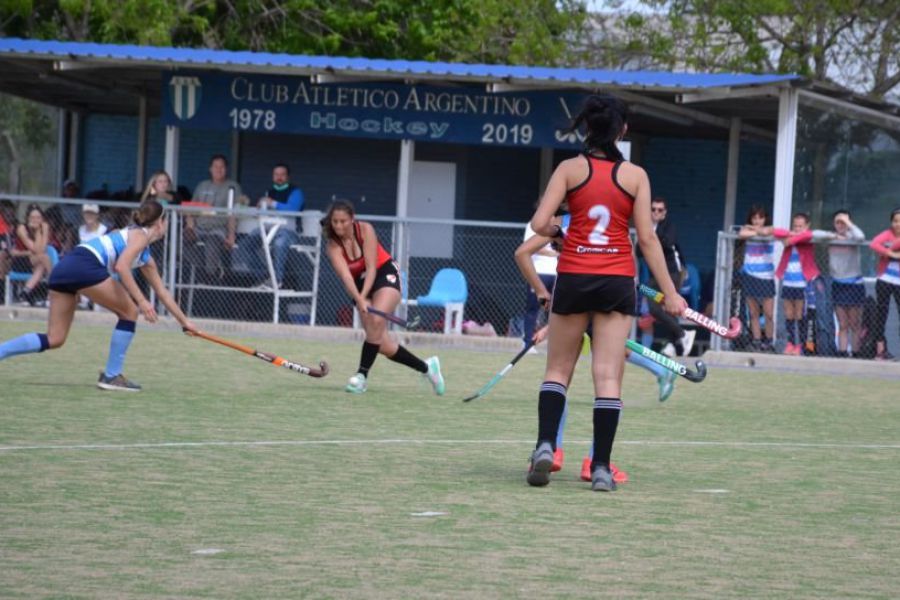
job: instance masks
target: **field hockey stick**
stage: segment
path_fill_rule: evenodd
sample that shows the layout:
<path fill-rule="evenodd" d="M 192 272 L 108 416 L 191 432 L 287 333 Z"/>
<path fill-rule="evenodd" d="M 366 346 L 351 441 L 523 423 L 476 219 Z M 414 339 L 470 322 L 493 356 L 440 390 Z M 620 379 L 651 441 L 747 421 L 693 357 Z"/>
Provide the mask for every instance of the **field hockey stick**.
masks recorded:
<path fill-rule="evenodd" d="M 420 317 L 417 315 L 411 319 L 407 320 L 391 313 L 387 313 L 378 309 L 371 307 L 367 307 L 367 311 L 372 314 L 382 317 L 389 321 L 409 330 L 417 328 L 421 321 Z"/>
<path fill-rule="evenodd" d="M 535 344 L 531 340 L 513 359 L 486 384 L 474 394 L 468 397 L 463 399 L 463 402 L 469 402 L 483 396 L 495 386 L 513 367 Z"/>
<path fill-rule="evenodd" d="M 627 348 L 647 358 L 669 370 L 695 383 L 703 381 L 707 374 L 707 368 L 705 364 L 702 360 L 695 361 L 696 372 L 691 370 L 684 365 L 678 362 L 656 352 L 634 341 L 629 339 L 626 343 Z"/>
<path fill-rule="evenodd" d="M 742 327 L 741 321 L 736 317 L 731 317 L 729 323 L 730 327 L 726 327 L 687 306 L 681 316 L 722 337 L 729 339 L 734 339 L 740 334 Z M 664 294 L 646 285 L 640 284 L 640 292 L 656 303 L 661 303 L 664 297 Z"/>
<path fill-rule="evenodd" d="M 320 362 L 318 368 L 314 367 L 310 367 L 290 361 L 279 356 L 269 353 L 260 351 L 204 332 L 184 330 L 184 333 L 190 336 L 197 337 L 231 348 L 238 351 L 258 358 L 277 366 L 283 367 L 296 372 L 318 378 L 326 376 L 330 370 L 325 360 Z"/>

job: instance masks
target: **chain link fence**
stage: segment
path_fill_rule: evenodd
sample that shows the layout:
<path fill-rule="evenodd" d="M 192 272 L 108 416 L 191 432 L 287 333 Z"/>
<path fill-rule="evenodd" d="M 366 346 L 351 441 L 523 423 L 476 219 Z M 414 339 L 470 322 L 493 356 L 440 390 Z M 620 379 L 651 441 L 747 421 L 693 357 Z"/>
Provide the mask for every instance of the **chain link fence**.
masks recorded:
<path fill-rule="evenodd" d="M 354 326 L 354 306 L 328 260 L 320 226 L 321 212 L 313 211 L 297 213 L 236 209 L 232 211 L 188 204 L 166 207 L 170 227 L 167 236 L 151 248 L 164 282 L 189 317 L 305 325 Z M 417 301 L 428 294 L 437 273 L 442 269 L 457 269 L 465 280 L 461 331 L 473 335 L 521 336 L 527 288 L 513 261 L 514 250 L 523 240 L 524 224 L 489 222 L 412 219 L 360 215 L 356 218 L 373 224 L 381 244 L 391 253 L 400 270 L 403 287 L 403 301 L 397 312 L 406 317 L 420 316 L 420 331 L 444 332 L 445 307 Z M 27 205 L 39 203 L 53 234 L 52 243 L 60 257 L 79 243 L 83 201 L 47 197 L 11 196 L 4 203 L 4 222 L 25 222 Z M 15 265 L 0 263 L 0 273 L 6 302 L 22 302 L 18 293 L 31 270 L 19 259 Z M 110 229 L 127 226 L 134 203 L 96 201 L 101 206 L 100 219 Z M 46 304 L 46 284 L 40 285 L 27 301 L 37 305 Z M 235 221 L 237 242 L 230 248 L 224 236 L 231 218 Z M 14 233 L 0 230 L 0 239 L 6 247 L 15 246 Z M 140 286 L 150 295 L 147 285 L 138 277 Z"/>
<path fill-rule="evenodd" d="M 826 240 L 814 235 L 812 249 L 818 276 L 806 282 L 806 286 L 790 289 L 777 277 L 769 284 L 750 273 L 759 271 L 748 266 L 755 260 L 747 258 L 755 252 L 773 252 L 777 268 L 780 251 L 792 251 L 773 238 L 740 239 L 736 233 L 720 232 L 718 239 L 714 300 L 711 312 L 716 320 L 725 323 L 731 317 L 738 317 L 743 325 L 741 336 L 729 341 L 713 336 L 712 348 L 751 352 L 768 352 L 822 357 L 891 358 L 893 353 L 900 353 L 900 320 L 897 310 L 900 305 L 900 285 L 893 308 L 886 292 L 888 283 L 877 281 L 878 256 L 869 248 L 869 241 Z M 860 256 L 861 278 L 856 285 L 832 278 L 830 255 L 856 253 Z M 772 285 L 773 297 L 766 301 L 768 285 Z M 799 315 L 793 313 L 798 305 L 800 309 Z"/>

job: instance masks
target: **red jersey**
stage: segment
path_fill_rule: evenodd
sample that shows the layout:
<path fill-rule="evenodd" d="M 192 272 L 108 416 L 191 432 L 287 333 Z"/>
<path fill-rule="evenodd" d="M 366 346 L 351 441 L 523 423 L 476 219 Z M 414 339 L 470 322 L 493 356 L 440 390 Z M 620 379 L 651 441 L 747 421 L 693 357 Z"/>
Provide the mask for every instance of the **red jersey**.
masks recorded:
<path fill-rule="evenodd" d="M 566 192 L 571 219 L 560 256 L 557 269 L 559 273 L 635 276 L 635 266 L 628 224 L 633 211 L 634 197 L 625 191 L 616 180 L 616 174 L 621 163 L 586 155 L 590 171 L 585 182 Z"/>
<path fill-rule="evenodd" d="M 347 253 L 344 244 L 341 243 L 342 254 L 348 265 L 351 274 L 354 279 L 359 278 L 366 270 L 365 257 L 363 252 L 359 257 L 355 259 L 351 259 Z M 376 268 L 379 268 L 392 259 L 391 255 L 386 251 L 380 243 L 376 239 L 377 249 Z M 354 222 L 354 234 L 360 249 L 364 249 L 364 240 L 359 222 Z"/>

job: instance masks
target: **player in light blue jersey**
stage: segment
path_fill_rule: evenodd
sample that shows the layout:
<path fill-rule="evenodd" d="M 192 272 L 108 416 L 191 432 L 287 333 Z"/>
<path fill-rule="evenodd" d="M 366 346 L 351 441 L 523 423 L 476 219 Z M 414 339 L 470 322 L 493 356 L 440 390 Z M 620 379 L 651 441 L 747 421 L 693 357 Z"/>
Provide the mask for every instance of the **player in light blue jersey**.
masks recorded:
<path fill-rule="evenodd" d="M 96 238 L 78 246 L 64 256 L 52 271 L 48 280 L 50 306 L 46 333 L 30 333 L 0 344 L 0 361 L 13 356 L 38 352 L 61 347 L 66 341 L 75 313 L 79 294 L 116 314 L 119 319 L 111 337 L 108 361 L 96 385 L 103 390 L 140 391 L 141 386 L 127 379 L 122 373 L 127 350 L 134 336 L 138 312 L 150 323 L 158 321 L 157 312 L 136 283 L 132 270 L 139 269 L 162 303 L 185 330 L 196 331 L 196 327 L 189 321 L 163 284 L 149 249 L 150 244 L 165 237 L 167 225 L 162 206 L 153 199 L 145 202 L 133 214 L 133 225 Z"/>

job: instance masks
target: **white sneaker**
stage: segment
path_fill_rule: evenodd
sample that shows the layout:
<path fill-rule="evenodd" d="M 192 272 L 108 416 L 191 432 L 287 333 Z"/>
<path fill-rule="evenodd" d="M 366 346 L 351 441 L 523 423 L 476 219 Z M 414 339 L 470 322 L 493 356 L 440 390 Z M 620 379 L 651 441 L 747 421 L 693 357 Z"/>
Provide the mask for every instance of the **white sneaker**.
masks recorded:
<path fill-rule="evenodd" d="M 367 380 L 365 375 L 361 373 L 358 373 L 349 378 L 347 385 L 345 387 L 345 391 L 351 393 L 360 394 L 366 392 L 367 388 Z"/>
<path fill-rule="evenodd" d="M 672 358 L 676 356 L 676 351 L 674 346 L 670 341 L 662 348 L 661 353 L 667 357 Z"/>
<path fill-rule="evenodd" d="M 423 375 L 428 379 L 437 395 L 444 395 L 445 391 L 445 384 L 444 379 L 441 373 L 439 360 L 437 356 L 429 357 L 425 362 L 428 367 L 428 371 Z"/>
<path fill-rule="evenodd" d="M 681 344 L 683 348 L 683 356 L 689 356 L 693 347 L 697 332 L 696 330 L 691 329 L 686 331 L 681 339 Z"/>

